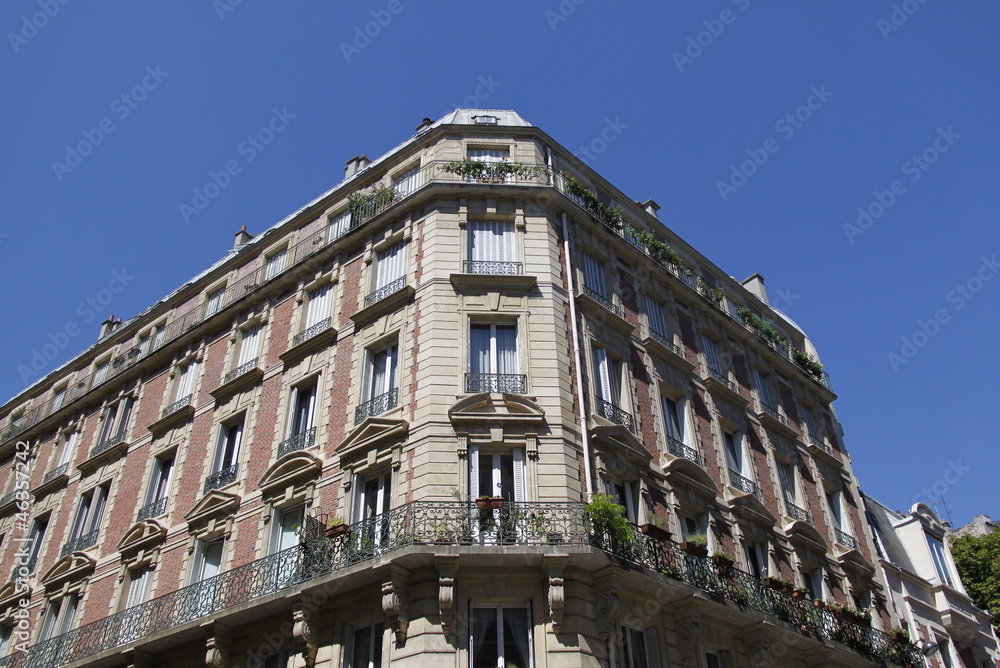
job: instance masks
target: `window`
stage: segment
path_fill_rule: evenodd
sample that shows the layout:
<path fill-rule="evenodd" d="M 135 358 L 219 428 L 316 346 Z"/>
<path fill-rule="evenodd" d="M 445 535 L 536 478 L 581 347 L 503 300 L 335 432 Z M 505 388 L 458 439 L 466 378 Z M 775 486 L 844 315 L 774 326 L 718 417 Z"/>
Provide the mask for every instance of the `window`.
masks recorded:
<path fill-rule="evenodd" d="M 13 630 L 13 624 L 5 624 L 0 627 L 0 657 L 6 656 L 9 648 Z"/>
<path fill-rule="evenodd" d="M 377 262 L 374 288 L 376 292 L 392 285 L 404 277 L 405 247 L 405 242 L 399 242 L 377 253 Z"/>
<path fill-rule="evenodd" d="M 668 331 L 664 312 L 663 305 L 651 296 L 646 295 L 645 299 L 649 328 L 651 332 L 657 334 L 663 339 L 669 341 Z"/>
<path fill-rule="evenodd" d="M 104 484 L 86 492 L 81 496 L 73 525 L 69 543 L 64 547 L 63 554 L 68 554 L 74 551 L 82 550 L 92 547 L 96 544 L 102 517 L 107 501 L 110 485 Z"/>
<path fill-rule="evenodd" d="M 96 364 L 93 376 L 92 387 L 104 381 L 107 377 L 108 371 L 110 367 L 110 360 L 106 360 Z"/>
<path fill-rule="evenodd" d="M 816 427 L 812 410 L 806 406 L 800 406 L 801 410 L 809 436 L 813 442 L 818 442 L 822 440 L 819 437 L 819 433 Z"/>
<path fill-rule="evenodd" d="M 146 600 L 150 571 L 148 567 L 145 566 L 129 571 L 129 580 L 128 591 L 125 603 L 125 610 L 139 605 Z"/>
<path fill-rule="evenodd" d="M 201 540 L 197 543 L 192 573 L 192 584 L 199 583 L 206 583 L 194 590 L 195 599 L 194 604 L 191 608 L 191 620 L 209 614 L 214 611 L 217 586 L 217 581 L 211 579 L 220 573 L 225 544 L 224 537 L 212 540 Z"/>
<path fill-rule="evenodd" d="M 276 510 L 272 522 L 271 555 L 293 547 L 299 544 L 299 529 L 304 521 L 304 506 L 299 505 L 292 508 L 281 510 Z"/>
<path fill-rule="evenodd" d="M 697 516 L 693 516 L 686 514 L 681 514 L 679 519 L 683 539 L 686 540 L 691 534 L 697 534 L 708 535 L 707 524 L 707 517 L 703 514 Z"/>
<path fill-rule="evenodd" d="M 396 406 L 396 400 L 397 346 L 394 344 L 376 352 L 370 352 L 363 386 L 362 403 L 356 414 L 356 424 L 370 415 L 376 415 L 384 412 Z"/>
<path fill-rule="evenodd" d="M 329 231 L 328 242 L 331 243 L 344 235 L 350 230 L 351 214 L 350 208 L 329 219 Z"/>
<path fill-rule="evenodd" d="M 396 178 L 393 183 L 393 187 L 396 191 L 397 197 L 401 199 L 411 194 L 419 188 L 420 184 L 420 167 L 417 165 Z"/>
<path fill-rule="evenodd" d="M 525 502 L 524 469 L 524 450 L 518 449 L 502 451 L 482 449 L 477 445 L 471 445 L 469 456 L 470 473 L 469 482 L 470 486 L 469 495 L 472 500 L 482 496 L 501 497 L 510 502 Z"/>
<path fill-rule="evenodd" d="M 532 664 L 531 657 L 532 632 L 528 607 L 490 606 L 492 607 L 473 607 L 470 641 L 470 668 L 530 668 Z"/>
<path fill-rule="evenodd" d="M 744 542 L 744 553 L 749 573 L 758 578 L 764 577 L 768 571 L 767 551 L 764 544 L 756 542 Z"/>
<path fill-rule="evenodd" d="M 243 423 L 241 418 L 238 422 L 221 425 L 218 444 L 213 469 L 214 473 L 232 473 L 234 479 L 238 464 L 243 430 Z"/>
<path fill-rule="evenodd" d="M 736 473 L 742 476 L 745 471 L 745 460 L 741 435 L 738 433 L 731 433 L 724 430 L 723 435 L 727 464 L 731 473 Z"/>
<path fill-rule="evenodd" d="M 309 329 L 316 326 L 325 321 L 329 323 L 331 315 L 331 311 L 333 288 L 331 283 L 326 283 L 321 286 L 307 292 L 307 303 L 305 329 Z"/>
<path fill-rule="evenodd" d="M 509 149 L 474 149 L 470 148 L 467 153 L 468 160 L 489 163 L 508 162 L 510 154 Z"/>
<path fill-rule="evenodd" d="M 706 360 L 706 364 L 711 374 L 723 377 L 727 377 L 723 371 L 716 344 L 714 340 L 703 334 L 702 339 Z"/>
<path fill-rule="evenodd" d="M 239 344 L 239 352 L 235 369 L 239 369 L 247 365 L 253 364 L 255 367 L 259 356 L 263 325 L 261 323 L 257 323 L 241 330 Z"/>
<path fill-rule="evenodd" d="M 121 442 L 125 437 L 134 399 L 130 396 L 126 396 L 116 403 L 107 407 L 104 414 L 98 445 Z"/>
<path fill-rule="evenodd" d="M 663 413 L 666 434 L 668 438 L 668 445 L 676 444 L 683 445 L 687 444 L 687 437 L 686 433 L 687 427 L 683 405 L 683 400 L 676 400 L 667 396 L 661 396 L 661 406 Z M 687 457 L 686 453 L 685 455 L 677 455 Z"/>
<path fill-rule="evenodd" d="M 44 642 L 68 632 L 72 627 L 76 614 L 80 598 L 74 593 L 55 600 L 50 601 L 46 609 L 43 619 L 39 642 Z"/>
<path fill-rule="evenodd" d="M 280 651 L 267 654 L 260 652 L 255 652 L 249 663 L 249 668 L 286 668 L 288 663 L 289 655 L 288 651 Z"/>
<path fill-rule="evenodd" d="M 174 396 L 176 402 L 181 402 L 186 400 L 190 400 L 193 394 L 195 379 L 198 369 L 198 364 L 196 360 L 192 360 L 179 369 Z"/>
<path fill-rule="evenodd" d="M 52 468 L 55 469 L 63 466 L 67 464 L 72 456 L 79 438 L 80 433 L 76 431 L 72 431 L 61 436 L 53 453 Z"/>
<path fill-rule="evenodd" d="M 384 632 L 384 624 L 378 623 L 355 630 L 349 625 L 344 626 L 343 636 L 342 659 L 343 668 L 381 668 L 382 660 L 382 647 Z"/>
<path fill-rule="evenodd" d="M 499 274 L 508 274 L 519 273 L 518 267 L 511 266 L 516 262 L 515 237 L 515 226 L 513 222 L 493 221 L 468 221 L 468 273 Z"/>
<path fill-rule="evenodd" d="M 812 570 L 802 570 L 802 574 L 803 584 L 808 593 L 810 598 L 815 599 L 820 599 L 825 600 L 824 586 L 822 572 L 821 568 Z"/>
<path fill-rule="evenodd" d="M 622 625 L 620 634 L 621 644 L 622 668 L 660 668 L 657 631 L 655 627 L 649 627 L 644 631 Z"/>
<path fill-rule="evenodd" d="M 144 506 L 139 512 L 137 522 L 161 515 L 165 512 L 170 480 L 174 464 L 173 454 L 165 457 L 155 459 Z"/>
<path fill-rule="evenodd" d="M 287 249 L 282 249 L 266 258 L 265 269 L 265 280 L 269 280 L 281 273 L 286 267 Z"/>
<path fill-rule="evenodd" d="M 48 523 L 48 517 L 34 519 L 29 530 L 26 543 L 20 547 L 17 553 L 17 562 L 19 570 L 24 567 L 28 575 L 33 572 L 42 548 Z"/>
<path fill-rule="evenodd" d="M 62 387 L 54 392 L 53 397 L 51 402 L 51 406 L 50 413 L 53 413 L 62 407 L 65 399 L 66 387 Z"/>
<path fill-rule="evenodd" d="M 315 407 L 317 392 L 317 386 L 315 382 L 306 386 L 296 387 L 292 390 L 291 412 L 289 426 L 288 437 L 293 438 L 297 436 L 303 436 L 315 427 Z"/>
<path fill-rule="evenodd" d="M 843 530 L 843 523 L 841 501 L 841 493 L 838 491 L 832 491 L 825 494 L 832 521 L 835 528 L 839 530 Z"/>
<path fill-rule="evenodd" d="M 954 587 L 949 566 L 945 555 L 942 541 L 927 534 L 927 541 L 938 577 L 940 581 Z"/>
<path fill-rule="evenodd" d="M 510 392 L 521 393 L 525 391 L 523 377 L 519 373 L 518 337 L 516 325 L 488 324 L 472 324 L 470 328 L 470 375 L 467 386 L 467 392 Z"/>
<path fill-rule="evenodd" d="M 595 394 L 598 399 L 614 406 L 619 405 L 620 391 L 620 365 L 609 357 L 606 348 L 593 348 L 593 357 L 595 380 Z"/>
<path fill-rule="evenodd" d="M 221 287 L 208 295 L 206 299 L 205 308 L 205 316 L 206 318 L 210 317 L 221 310 L 223 304 L 225 293 L 225 288 Z"/>
<path fill-rule="evenodd" d="M 117 617 L 118 625 L 118 643 L 123 644 L 133 641 L 147 634 L 144 628 L 142 611 L 132 609 L 145 602 L 150 576 L 149 567 L 143 566 L 128 572 L 128 586 L 123 611 Z"/>
<path fill-rule="evenodd" d="M 615 503 L 622 506 L 626 509 L 626 516 L 629 521 L 633 523 L 638 523 L 638 501 L 639 483 L 631 481 L 621 481 L 605 480 L 605 487 L 606 493 L 613 497 Z"/>
<path fill-rule="evenodd" d="M 705 664 L 706 668 L 728 668 L 725 655 L 723 652 L 705 651 Z"/>
<path fill-rule="evenodd" d="M 591 255 L 584 253 L 583 258 L 584 286 L 592 292 L 602 298 L 607 299 L 607 292 L 606 288 L 604 268 L 602 263 Z"/>
<path fill-rule="evenodd" d="M 356 521 L 363 523 L 358 533 L 358 537 L 362 551 L 376 549 L 388 540 L 389 522 L 383 515 L 391 509 L 391 471 L 385 471 L 365 479 L 358 477 L 358 493 L 355 498 L 354 516 Z"/>
<path fill-rule="evenodd" d="M 752 373 L 754 384 L 757 390 L 758 398 L 762 409 L 770 409 L 773 411 L 773 406 L 766 381 L 758 369 L 753 368 Z"/>

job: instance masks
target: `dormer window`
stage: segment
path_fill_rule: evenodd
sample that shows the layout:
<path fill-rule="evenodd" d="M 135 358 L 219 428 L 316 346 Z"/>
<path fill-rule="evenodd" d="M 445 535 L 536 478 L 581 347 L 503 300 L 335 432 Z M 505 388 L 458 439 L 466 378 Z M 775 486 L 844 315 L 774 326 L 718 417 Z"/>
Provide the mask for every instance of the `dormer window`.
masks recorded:
<path fill-rule="evenodd" d="M 474 124 L 479 125 L 498 125 L 499 119 L 498 117 L 490 115 L 478 115 L 472 117 Z"/>

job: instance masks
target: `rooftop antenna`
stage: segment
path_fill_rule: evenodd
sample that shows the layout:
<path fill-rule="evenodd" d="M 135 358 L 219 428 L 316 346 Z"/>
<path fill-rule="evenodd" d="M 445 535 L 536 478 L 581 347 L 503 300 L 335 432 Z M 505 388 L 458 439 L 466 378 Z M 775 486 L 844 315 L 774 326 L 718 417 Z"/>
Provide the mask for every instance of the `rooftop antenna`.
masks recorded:
<path fill-rule="evenodd" d="M 949 501 L 947 500 L 946 493 L 944 493 L 930 497 L 936 514 L 940 517 L 946 517 L 946 522 L 949 526 L 953 526 L 953 523 L 951 515 L 951 506 Z M 942 516 L 942 507 L 944 511 Z"/>

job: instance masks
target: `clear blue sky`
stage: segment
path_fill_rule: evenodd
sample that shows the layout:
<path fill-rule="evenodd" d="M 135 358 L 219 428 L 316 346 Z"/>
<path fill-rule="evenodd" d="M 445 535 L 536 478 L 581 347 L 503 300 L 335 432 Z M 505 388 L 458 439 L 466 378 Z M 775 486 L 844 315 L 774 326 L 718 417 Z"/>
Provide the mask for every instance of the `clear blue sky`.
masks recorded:
<path fill-rule="evenodd" d="M 349 3 L 200 0 L 172 3 L 91 3 L 80 0 L 6 0 L 0 4 L 2 101 L 0 256 L 4 319 L 0 363 L 0 396 L 11 397 L 24 386 L 18 368 L 71 323 L 81 329 L 45 367 L 47 371 L 91 344 L 108 312 L 128 319 L 220 257 L 241 225 L 258 233 L 342 179 L 345 159 L 362 152 L 375 157 L 409 136 L 422 117 L 437 118 L 456 106 L 512 107 L 570 149 L 593 145 L 592 166 L 636 200 L 657 199 L 662 220 L 737 279 L 758 271 L 819 348 L 841 399 L 836 404 L 863 488 L 890 506 L 905 509 L 927 490 L 946 491 L 956 523 L 983 512 L 1000 518 L 995 481 L 1000 467 L 996 336 L 1000 287 L 997 273 L 1000 134 L 997 129 L 1000 3 L 843 0 L 833 3 L 733 0 L 692 3 L 617 3 L 599 0 L 468 3 L 401 0 Z M 179 209 L 231 160 L 241 171 L 188 222 Z M 277 109 L 283 116 L 270 144 L 243 143 L 271 123 Z M 110 303 L 92 311 L 86 300 L 110 297 Z M 859 206 L 873 214 L 858 226 Z"/>

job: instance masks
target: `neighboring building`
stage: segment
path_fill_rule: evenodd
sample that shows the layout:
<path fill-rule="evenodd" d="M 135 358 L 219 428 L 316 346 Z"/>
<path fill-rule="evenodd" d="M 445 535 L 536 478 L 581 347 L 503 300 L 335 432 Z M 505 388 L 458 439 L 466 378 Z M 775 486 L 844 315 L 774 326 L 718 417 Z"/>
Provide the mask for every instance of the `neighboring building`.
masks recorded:
<path fill-rule="evenodd" d="M 955 537 L 961 537 L 966 535 L 970 535 L 976 537 L 982 537 L 992 533 L 1000 529 L 1000 522 L 991 521 L 989 516 L 983 514 L 979 514 L 969 523 L 952 532 L 951 535 Z"/>
<path fill-rule="evenodd" d="M 1000 653 L 990 614 L 976 607 L 965 590 L 950 552 L 947 527 L 926 504 L 916 503 L 906 516 L 891 510 L 862 493 L 870 527 L 874 534 L 880 562 L 880 571 L 885 577 L 895 611 L 913 639 L 935 644 L 939 648 L 929 657 L 932 668 L 955 668 L 961 666 L 968 668 L 1000 667 Z"/>
<path fill-rule="evenodd" d="M 7 548 L 0 567 L 13 578 L 0 591 L 0 621 L 9 653 L 21 627 L 30 629 L 30 665 L 173 666 L 457 666 L 511 668 L 575 666 L 874 666 L 884 659 L 904 666 L 923 662 L 914 645 L 890 640 L 891 617 L 851 465 L 832 406 L 835 396 L 804 332 L 770 306 L 760 276 L 736 282 L 657 220 L 655 203 L 636 204 L 545 134 L 510 111 L 459 110 L 434 123 L 425 120 L 414 136 L 374 162 L 354 157 L 343 182 L 262 234 L 239 233 L 231 253 L 125 324 L 109 319 L 98 342 L 0 408 L 1 533 L 5 544 L 29 536 L 22 558 Z M 875 629 L 855 624 L 761 582 L 764 575 L 787 578 L 816 598 L 872 609 Z M 710 548 L 736 556 L 735 571 L 688 553 L 656 533 L 658 525 L 692 546 L 703 532 Z M 608 492 L 625 508 L 630 525 L 584 509 L 593 492 Z M 30 450 L 30 479 L 20 485 L 17 457 Z M 337 516 L 352 526 L 329 540 L 323 530 Z M 13 653 L 1 665 L 23 665 L 26 655 Z"/>

